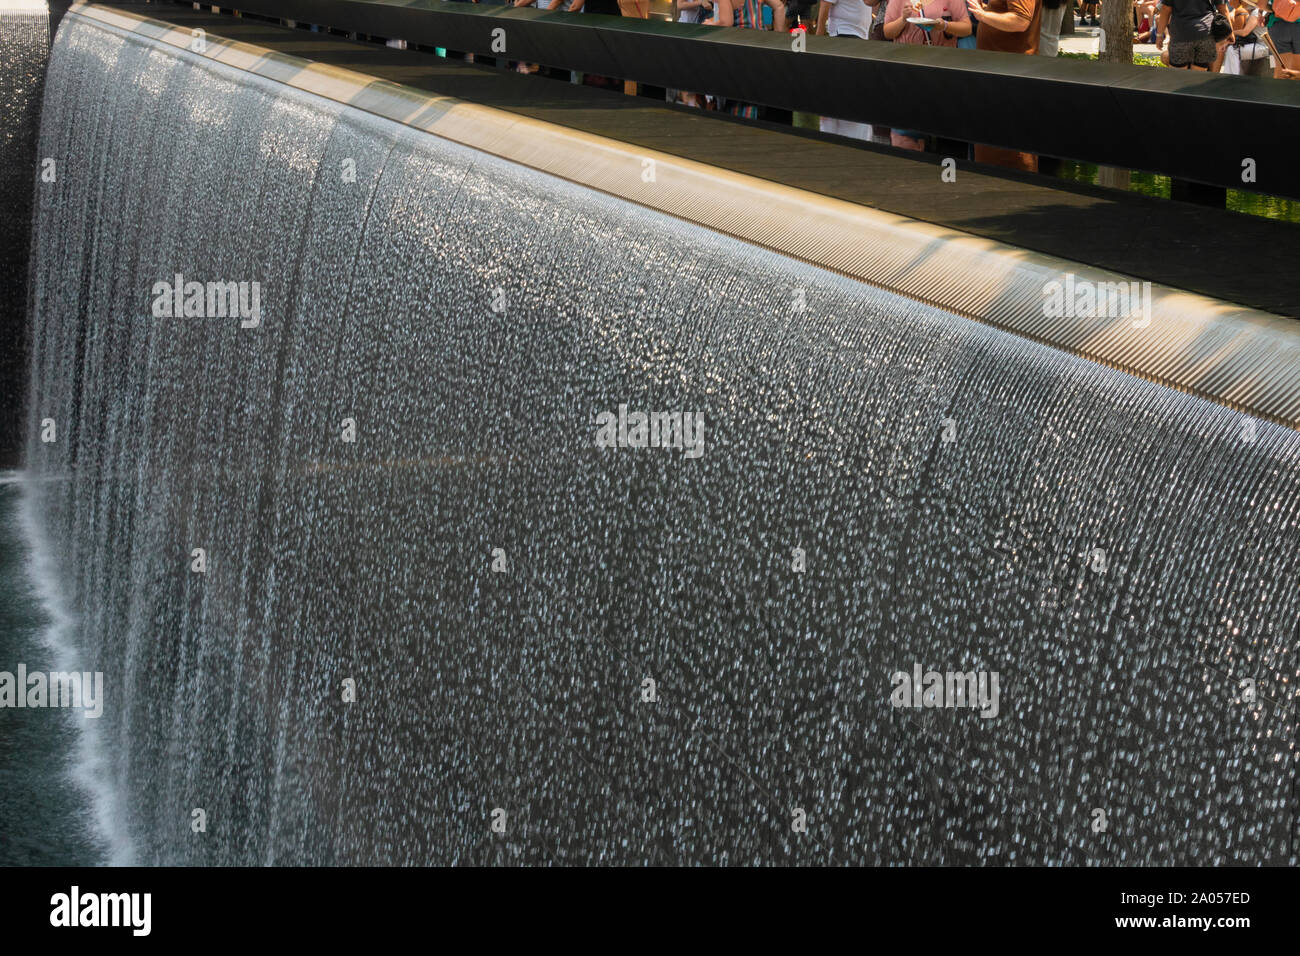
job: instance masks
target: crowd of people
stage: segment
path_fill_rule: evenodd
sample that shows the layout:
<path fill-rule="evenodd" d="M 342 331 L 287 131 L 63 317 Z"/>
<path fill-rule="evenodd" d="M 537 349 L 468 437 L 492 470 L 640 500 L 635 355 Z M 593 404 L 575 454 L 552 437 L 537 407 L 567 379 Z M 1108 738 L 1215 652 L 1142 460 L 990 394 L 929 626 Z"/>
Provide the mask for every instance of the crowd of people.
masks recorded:
<path fill-rule="evenodd" d="M 1281 79 L 1300 79 L 1300 0 L 1234 0 L 1203 2 L 1135 0 L 1136 41 L 1155 44 L 1164 63 L 1172 67 L 1237 75 L 1271 76 Z"/>
<path fill-rule="evenodd" d="M 777 29 L 801 27 L 819 35 L 899 43 L 976 49 L 1011 54 L 1057 56 L 1064 17 L 1078 17 L 1077 24 L 1100 26 L 1101 3 L 1084 0 L 818 0 L 790 0 Z M 1103 0 L 1130 5 L 1134 41 L 1154 44 L 1167 67 L 1300 80 L 1300 0 Z M 822 131 L 892 143 L 895 147 L 924 150 L 928 139 L 919 132 L 901 129 L 883 131 L 866 124 L 822 118 Z M 977 145 L 976 160 L 1031 171 L 1037 167 L 1035 156 Z M 693 22 L 729 23 L 732 0 L 714 0 L 713 17 L 707 16 L 710 0 L 675 0 L 681 10 L 689 4 Z M 735 15 L 733 26 L 760 27 L 761 20 Z"/>
<path fill-rule="evenodd" d="M 857 42 L 870 41 L 963 48 L 1023 55 L 1058 56 L 1060 34 L 1066 17 L 1077 17 L 1078 24 L 1099 26 L 1102 3 L 1124 3 L 1130 7 L 1134 42 L 1154 44 L 1165 66 L 1173 68 L 1300 80 L 1300 0 L 673 0 L 674 17 L 680 22 L 748 29 L 795 30 Z M 820 120 L 822 131 L 890 144 L 904 149 L 925 150 L 928 140 L 921 131 L 885 128 L 826 117 Z M 517 6 L 536 6 L 550 10 L 646 18 L 650 16 L 649 0 L 505 0 Z M 669 91 L 679 103 L 754 118 L 758 107 L 698 92 Z M 1034 172 L 1038 160 L 1030 154 L 976 145 L 975 160 Z"/>
<path fill-rule="evenodd" d="M 799 29 L 833 37 L 979 49 L 1018 54 L 1057 56 L 1064 17 L 1077 17 L 1079 25 L 1099 26 L 1102 0 L 816 0 L 673 0 L 674 19 L 683 23 L 775 30 Z M 1105 0 L 1129 4 L 1135 41 L 1154 44 L 1169 67 L 1236 74 L 1271 75 L 1280 79 L 1300 79 L 1300 0 Z M 649 18 L 650 0 L 504 0 L 518 7 L 534 6 L 545 10 Z"/>

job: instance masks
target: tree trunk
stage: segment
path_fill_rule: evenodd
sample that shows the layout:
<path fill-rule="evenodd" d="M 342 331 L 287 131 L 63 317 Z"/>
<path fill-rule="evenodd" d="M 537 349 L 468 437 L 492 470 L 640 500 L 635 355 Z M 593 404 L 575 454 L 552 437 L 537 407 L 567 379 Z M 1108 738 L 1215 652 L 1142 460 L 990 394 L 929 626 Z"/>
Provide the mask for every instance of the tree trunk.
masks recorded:
<path fill-rule="evenodd" d="M 1101 21 L 1104 39 L 1104 48 L 1099 55 L 1099 61 L 1131 64 L 1133 55 L 1132 4 L 1126 0 L 1103 0 L 1101 12 Z"/>

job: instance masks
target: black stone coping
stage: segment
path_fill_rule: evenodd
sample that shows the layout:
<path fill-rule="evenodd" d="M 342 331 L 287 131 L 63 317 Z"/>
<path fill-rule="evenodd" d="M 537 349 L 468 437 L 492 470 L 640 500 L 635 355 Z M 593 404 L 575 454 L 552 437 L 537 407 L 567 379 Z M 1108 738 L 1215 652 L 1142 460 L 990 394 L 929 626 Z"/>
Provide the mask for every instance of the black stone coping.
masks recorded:
<path fill-rule="evenodd" d="M 1157 68 L 890 43 L 852 43 L 824 37 L 807 37 L 805 52 L 794 52 L 789 35 L 623 18 L 582 15 L 440 0 L 237 0 L 241 11 L 492 56 L 494 40 L 505 42 L 508 58 L 675 88 L 690 86 L 752 103 L 923 131 L 948 138 L 1169 175 L 1179 181 L 1300 198 L 1294 160 L 1300 145 L 1300 83 Z M 1243 183 L 1243 161 L 1254 160 L 1254 183 Z"/>
<path fill-rule="evenodd" d="M 852 202 L 1173 287 L 1300 319 L 1300 281 L 1294 258 L 1300 247 L 1300 225 L 1115 190 L 994 169 L 958 158 L 956 182 L 941 182 L 941 154 L 918 154 L 771 124 L 744 122 L 651 99 L 439 57 L 431 53 L 353 42 L 337 36 L 167 4 L 113 4 L 130 11 L 309 60 L 345 68 L 430 92 L 454 97 Z"/>

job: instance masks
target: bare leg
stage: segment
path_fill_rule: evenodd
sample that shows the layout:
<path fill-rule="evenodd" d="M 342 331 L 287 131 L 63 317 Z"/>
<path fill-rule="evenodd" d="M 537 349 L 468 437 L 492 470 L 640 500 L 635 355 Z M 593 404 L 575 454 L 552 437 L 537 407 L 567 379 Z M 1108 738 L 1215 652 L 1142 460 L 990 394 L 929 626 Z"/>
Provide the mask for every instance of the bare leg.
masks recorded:
<path fill-rule="evenodd" d="M 784 0 L 764 0 L 765 4 L 772 9 L 773 19 L 773 28 L 774 32 L 785 32 L 787 28 Z"/>

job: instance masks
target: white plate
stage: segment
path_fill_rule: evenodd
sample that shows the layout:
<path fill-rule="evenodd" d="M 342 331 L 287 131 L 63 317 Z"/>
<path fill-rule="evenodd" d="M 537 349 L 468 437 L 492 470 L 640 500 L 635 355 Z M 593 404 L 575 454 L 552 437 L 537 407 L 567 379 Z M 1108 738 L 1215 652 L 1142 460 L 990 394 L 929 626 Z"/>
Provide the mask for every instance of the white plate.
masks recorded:
<path fill-rule="evenodd" d="M 914 25 L 923 27 L 937 25 L 943 21 L 937 18 L 919 17 L 909 17 L 906 22 Z"/>

